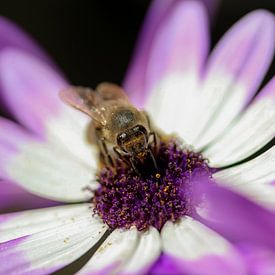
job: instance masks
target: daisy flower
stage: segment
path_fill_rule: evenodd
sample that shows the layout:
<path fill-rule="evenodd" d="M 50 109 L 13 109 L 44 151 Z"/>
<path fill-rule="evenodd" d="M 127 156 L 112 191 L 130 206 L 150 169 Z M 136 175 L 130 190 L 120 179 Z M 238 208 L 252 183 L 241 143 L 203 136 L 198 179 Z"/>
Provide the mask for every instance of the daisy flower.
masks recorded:
<path fill-rule="evenodd" d="M 58 92 L 70 86 L 50 59 L 30 39 L 11 23 L 4 19 L 0 20 L 0 86 L 1 100 L 8 108 L 16 122 L 0 117 L 0 153 L 1 203 L 6 200 L 7 188 L 21 188 L 16 197 L 9 196 L 9 201 L 24 198 L 24 192 L 28 191 L 30 203 L 37 196 L 64 204 L 63 205 L 0 215 L 0 274 L 46 274 L 57 272 L 88 274 L 98 273 L 143 274 L 179 273 L 190 274 L 270 274 L 275 270 L 275 242 L 273 236 L 275 229 L 275 187 L 275 148 L 271 142 L 274 136 L 275 108 L 275 84 L 274 77 L 258 94 L 257 92 L 272 59 L 274 50 L 275 24 L 273 15 L 267 11 L 259 10 L 251 12 L 234 25 L 224 36 L 209 55 L 208 20 L 204 5 L 198 1 L 176 1 L 155 1 L 148 14 L 137 49 L 123 85 L 134 105 L 147 111 L 158 133 L 162 133 L 158 150 L 154 155 L 159 171 L 149 164 L 141 167 L 139 176 L 130 168 L 118 164 L 115 171 L 107 167 L 99 168 L 98 148 L 89 142 L 87 136 L 90 120 L 88 116 L 69 107 L 60 100 Z M 33 202 L 34 208 L 44 202 Z"/>

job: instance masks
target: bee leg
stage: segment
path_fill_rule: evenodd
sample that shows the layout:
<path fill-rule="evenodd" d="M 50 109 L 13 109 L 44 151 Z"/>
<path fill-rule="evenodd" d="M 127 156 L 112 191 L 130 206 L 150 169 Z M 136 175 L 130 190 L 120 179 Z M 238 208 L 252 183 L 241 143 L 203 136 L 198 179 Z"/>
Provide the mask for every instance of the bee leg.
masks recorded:
<path fill-rule="evenodd" d="M 157 147 L 158 145 L 158 141 L 157 136 L 155 132 L 151 131 L 150 133 L 149 131 L 148 138 L 149 141 L 150 136 L 154 136 L 153 137 L 154 146 Z M 143 112 L 146 117 L 148 123 L 149 129 L 152 129 L 151 121 L 147 112 L 145 111 L 143 111 Z"/>
<path fill-rule="evenodd" d="M 153 153 L 156 154 L 157 154 L 158 144 L 159 146 L 158 141 L 158 139 L 156 133 L 154 132 L 149 132 L 148 137 L 148 146 L 150 146 L 150 148 L 153 147 Z M 150 141 L 150 137 L 153 137 L 153 141 Z M 153 146 L 150 145 L 153 143 Z"/>
<path fill-rule="evenodd" d="M 133 166 L 133 160 L 132 163 L 129 157 L 131 156 L 125 151 L 121 150 L 118 146 L 114 146 L 113 149 L 116 154 L 120 160 L 121 160 L 127 164 L 127 165 L 132 167 L 134 170 L 138 170 L 133 168 L 134 164 Z"/>
<path fill-rule="evenodd" d="M 113 149 L 114 153 L 115 152 L 119 159 L 123 159 L 123 157 L 122 153 L 121 153 L 119 148 L 116 146 L 114 146 Z"/>
<path fill-rule="evenodd" d="M 109 152 L 105 142 L 104 140 L 101 140 L 103 149 L 104 151 L 105 157 L 107 157 L 108 161 L 110 165 L 110 166 L 114 167 L 115 166 L 114 163 L 113 159 Z"/>
<path fill-rule="evenodd" d="M 113 150 L 117 156 L 118 158 L 119 159 L 125 162 L 127 162 L 127 164 L 131 164 L 129 162 L 125 156 L 126 155 L 122 153 L 120 148 L 118 146 L 114 146 L 113 149 Z"/>
<path fill-rule="evenodd" d="M 114 162 L 112 157 L 109 152 L 106 144 L 104 140 L 105 139 L 100 138 L 102 139 L 99 139 L 99 141 L 100 149 L 105 159 L 105 162 L 109 164 L 109 166 L 114 167 Z"/>
<path fill-rule="evenodd" d="M 152 148 L 148 148 L 148 151 L 150 155 L 152 161 L 155 169 L 157 170 L 155 171 L 159 171 L 159 169 L 154 155 L 151 149 Z"/>
<path fill-rule="evenodd" d="M 135 164 L 135 160 L 134 157 L 130 157 L 129 161 L 130 161 L 131 166 L 134 172 L 139 176 L 141 176 L 140 172 L 138 170 Z"/>
<path fill-rule="evenodd" d="M 137 168 L 136 169 L 135 161 L 134 157 L 129 155 L 127 152 L 121 151 L 121 150 L 118 146 L 114 146 L 113 149 L 116 154 L 117 154 L 118 158 L 125 162 L 127 165 L 131 166 L 131 167 L 135 173 L 139 175 L 140 177 L 140 174 Z"/>
<path fill-rule="evenodd" d="M 100 128 L 95 128 L 95 134 L 100 151 L 103 156 L 105 164 L 108 165 L 112 167 L 114 167 L 114 161 L 111 155 L 110 154 L 105 141 L 104 137 L 102 137 L 102 133 Z"/>
<path fill-rule="evenodd" d="M 148 149 L 147 149 L 149 153 L 154 166 L 157 171 L 159 170 L 158 167 L 155 157 L 156 153 L 157 155 L 157 150 L 158 144 L 157 137 L 155 132 L 150 132 L 148 135 L 148 139 L 147 137 L 148 143 Z M 149 141 L 151 140 L 149 140 L 151 136 L 153 137 L 153 141 L 151 142 Z M 152 145 L 151 145 L 153 142 L 153 148 L 152 150 Z"/>

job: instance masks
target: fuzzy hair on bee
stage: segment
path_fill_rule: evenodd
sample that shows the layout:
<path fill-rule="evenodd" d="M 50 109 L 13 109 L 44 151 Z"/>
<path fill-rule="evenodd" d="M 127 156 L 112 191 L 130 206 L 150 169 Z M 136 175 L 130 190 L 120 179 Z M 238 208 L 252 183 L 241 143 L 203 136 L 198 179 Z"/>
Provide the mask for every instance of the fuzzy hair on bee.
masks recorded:
<path fill-rule="evenodd" d="M 157 164 L 155 160 L 155 156 L 158 146 L 158 141 L 156 133 L 152 131 L 148 115 L 143 111 L 139 110 L 130 103 L 129 99 L 123 89 L 119 86 L 115 84 L 105 82 L 98 85 L 95 90 L 89 88 L 72 86 L 60 92 L 60 97 L 64 102 L 87 115 L 91 118 L 92 132 L 91 134 L 95 136 L 96 142 L 106 165 L 115 167 L 116 163 L 116 159 L 122 160 L 126 165 L 130 165 L 134 171 L 139 174 L 136 163 L 143 162 L 145 158 L 150 157 L 157 170 Z"/>

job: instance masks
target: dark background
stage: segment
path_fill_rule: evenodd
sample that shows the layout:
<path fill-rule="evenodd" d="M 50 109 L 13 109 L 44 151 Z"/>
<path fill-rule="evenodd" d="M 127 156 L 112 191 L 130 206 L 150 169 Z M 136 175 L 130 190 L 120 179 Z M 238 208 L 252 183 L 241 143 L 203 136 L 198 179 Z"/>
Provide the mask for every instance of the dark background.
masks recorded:
<path fill-rule="evenodd" d="M 29 0 L 22 1 L 18 0 L 1 0 L 1 14 L 13 20 L 33 36 L 48 52 L 63 70 L 72 83 L 95 87 L 94 86 L 98 83 L 105 80 L 121 83 L 134 46 L 138 31 L 149 4 L 150 0 L 113 1 L 101 0 L 84 0 L 80 1 L 72 0 L 49 0 L 45 1 Z M 222 0 L 218 10 L 216 20 L 213 26 L 212 39 L 213 45 L 223 33 L 237 20 L 245 14 L 253 9 L 262 8 L 275 12 L 275 0 Z M 269 77 L 274 74 L 275 69 L 274 64 L 269 73 Z"/>

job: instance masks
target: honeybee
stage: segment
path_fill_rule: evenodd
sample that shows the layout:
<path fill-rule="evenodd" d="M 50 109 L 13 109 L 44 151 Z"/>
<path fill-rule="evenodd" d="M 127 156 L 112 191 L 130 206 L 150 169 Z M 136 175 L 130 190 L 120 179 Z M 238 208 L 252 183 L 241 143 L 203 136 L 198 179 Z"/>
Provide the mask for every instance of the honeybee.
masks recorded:
<path fill-rule="evenodd" d="M 135 108 L 130 102 L 124 91 L 120 86 L 110 83 L 100 83 L 95 90 L 82 87 L 71 87 L 60 92 L 61 99 L 66 103 L 88 115 L 92 120 L 91 128 L 97 144 L 106 164 L 114 167 L 116 158 L 120 159 L 131 166 L 135 172 L 139 174 L 136 164 L 143 162 L 146 158 L 150 157 L 157 170 L 157 164 L 155 158 L 157 151 L 158 144 L 156 133 L 152 131 L 149 119 L 146 113 Z"/>

